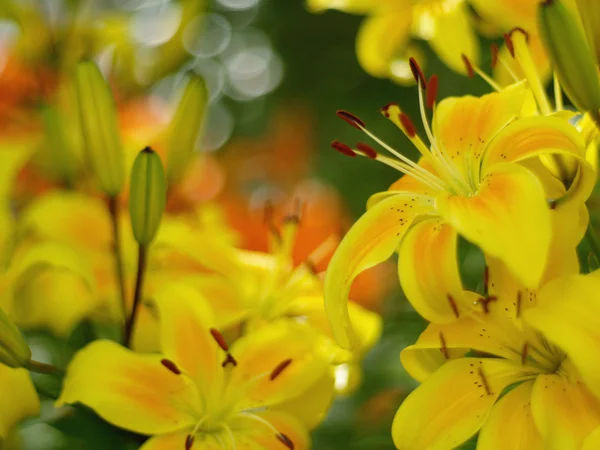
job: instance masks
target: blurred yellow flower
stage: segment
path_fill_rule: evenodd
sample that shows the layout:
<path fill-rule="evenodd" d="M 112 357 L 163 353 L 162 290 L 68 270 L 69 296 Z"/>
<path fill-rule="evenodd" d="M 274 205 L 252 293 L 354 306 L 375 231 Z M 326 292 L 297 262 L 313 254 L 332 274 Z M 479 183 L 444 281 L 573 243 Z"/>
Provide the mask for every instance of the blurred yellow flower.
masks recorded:
<path fill-rule="evenodd" d="M 328 363 L 312 352 L 314 338 L 309 329 L 299 324 L 278 325 L 262 329 L 260 333 L 249 334 L 235 342 L 231 348 L 215 327 L 215 317 L 208 303 L 193 290 L 182 284 L 171 284 L 156 300 L 160 315 L 162 355 L 142 355 L 134 353 L 110 341 L 99 340 L 80 351 L 69 366 L 58 405 L 80 402 L 91 408 L 108 422 L 135 432 L 154 436 L 141 447 L 145 450 L 154 449 L 232 448 L 307 449 L 311 445 L 306 425 L 314 426 L 328 407 L 333 389 Z M 294 400 L 303 394 L 301 403 Z"/>
<path fill-rule="evenodd" d="M 426 105 L 434 109 L 432 133 L 426 118 L 423 75 L 418 75 L 420 104 L 425 129 L 431 145 L 429 149 L 420 138 L 410 120 L 395 103 L 385 107 L 382 112 L 399 127 L 422 154 L 421 163 L 417 165 L 372 134 L 359 119 L 341 110 L 339 116 L 364 132 L 391 153 L 393 157 L 383 156 L 361 142 L 354 149 L 338 142 L 333 143 L 334 148 L 350 156 L 360 155 L 373 158 L 405 174 L 386 191 L 373 195 L 367 204 L 368 210 L 347 233 L 332 259 L 325 278 L 325 296 L 327 312 L 338 344 L 350 348 L 356 339 L 346 307 L 348 292 L 354 278 L 361 272 L 389 258 L 401 243 L 399 273 L 404 292 L 421 315 L 434 322 L 454 321 L 457 308 L 469 300 L 463 298 L 456 258 L 457 232 L 480 247 L 485 253 L 498 258 L 529 288 L 536 288 L 546 264 L 551 237 L 551 218 L 543 183 L 524 163 L 541 155 L 567 155 L 582 162 L 568 193 L 572 200 L 582 202 L 589 196 L 594 182 L 593 170 L 584 160 L 584 142 L 576 129 L 567 122 L 555 117 L 520 117 L 526 92 L 522 82 L 499 92 L 477 97 L 446 98 L 435 108 L 435 82 L 429 81 Z M 453 302 L 445 301 L 447 295 L 452 295 Z M 421 71 L 415 64 L 415 72 Z"/>
<path fill-rule="evenodd" d="M 414 43 L 414 39 L 425 40 L 448 67 L 460 73 L 466 73 L 460 54 L 465 54 L 474 61 L 478 61 L 479 51 L 479 43 L 471 22 L 469 7 L 465 1 L 459 0 L 307 0 L 307 6 L 315 12 L 330 8 L 368 16 L 363 23 L 357 36 L 356 49 L 358 59 L 362 67 L 370 74 L 377 77 L 388 77 L 401 83 L 413 83 L 408 58 L 418 56 L 422 59 L 422 54 Z"/>
<path fill-rule="evenodd" d="M 16 369 L 0 364 L 0 385 L 4 387 L 0 392 L 0 404 L 3 406 L 0 409 L 0 447 L 11 429 L 25 418 L 38 415 L 40 410 L 40 402 L 36 391 L 28 373 L 25 369 Z"/>
<path fill-rule="evenodd" d="M 479 432 L 478 449 L 527 448 L 579 449 L 584 440 L 600 423 L 600 400 L 594 395 L 599 392 L 597 365 L 589 353 L 594 347 L 589 345 L 595 337 L 598 324 L 593 309 L 593 299 L 597 297 L 597 284 L 590 279 L 574 283 L 575 275 L 558 278 L 544 285 L 540 291 L 527 289 L 496 260 L 490 259 L 489 291 L 475 300 L 472 310 L 463 310 L 456 322 L 444 325 L 430 324 L 415 345 L 402 350 L 401 359 L 408 372 L 422 383 L 401 405 L 394 420 L 392 433 L 398 449 L 453 448 Z M 564 292 L 570 287 L 581 287 L 587 295 L 581 296 L 582 292 Z M 577 266 L 571 268 L 565 273 L 577 272 Z M 590 375 L 595 384 L 587 384 Z"/>

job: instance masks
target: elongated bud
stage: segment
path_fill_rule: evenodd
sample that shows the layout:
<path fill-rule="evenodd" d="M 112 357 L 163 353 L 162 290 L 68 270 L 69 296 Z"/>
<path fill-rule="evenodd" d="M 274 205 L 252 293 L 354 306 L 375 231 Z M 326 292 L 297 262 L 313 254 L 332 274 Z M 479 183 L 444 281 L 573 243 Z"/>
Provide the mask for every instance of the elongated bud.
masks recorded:
<path fill-rule="evenodd" d="M 201 129 L 207 106 L 208 94 L 203 79 L 196 75 L 192 75 L 182 93 L 178 106 L 169 126 L 167 137 L 168 158 L 167 163 L 167 177 L 170 185 L 178 182 L 184 175 L 188 165 L 193 157 L 195 148 Z"/>
<path fill-rule="evenodd" d="M 136 240 L 140 245 L 148 245 L 154 238 L 159 227 L 166 202 L 166 181 L 163 166 L 159 156 L 147 146 L 139 153 L 134 162 L 131 174 L 129 208 L 133 233 Z"/>
<path fill-rule="evenodd" d="M 53 163 L 51 168 L 52 174 L 60 179 L 69 186 L 73 186 L 77 173 L 77 163 L 74 152 L 67 137 L 64 119 L 55 107 L 44 105 L 41 110 L 41 114 L 44 127 L 45 139 L 45 145 L 49 156 Z"/>
<path fill-rule="evenodd" d="M 600 108 L 600 82 L 595 58 L 587 42 L 582 29 L 573 13 L 559 0 L 547 0 L 539 5 L 538 20 L 541 33 L 547 51 L 561 83 L 566 93 L 575 106 L 582 112 L 588 112 L 595 117 L 598 117 Z"/>
<path fill-rule="evenodd" d="M 600 64 L 600 8 L 597 0 L 578 0 L 576 1 L 580 16 L 591 50 L 595 55 L 597 64 Z"/>
<path fill-rule="evenodd" d="M 0 307 L 0 363 L 13 368 L 19 368 L 24 366 L 31 359 L 31 352 L 21 333 L 14 323 L 10 320 L 4 311 Z"/>
<path fill-rule="evenodd" d="M 86 157 L 103 191 L 110 196 L 117 195 L 123 187 L 125 171 L 124 166 L 124 155 L 120 137 L 114 102 L 110 88 L 95 63 L 85 60 L 78 63 L 76 70 L 75 81 L 77 100 L 82 134 Z"/>

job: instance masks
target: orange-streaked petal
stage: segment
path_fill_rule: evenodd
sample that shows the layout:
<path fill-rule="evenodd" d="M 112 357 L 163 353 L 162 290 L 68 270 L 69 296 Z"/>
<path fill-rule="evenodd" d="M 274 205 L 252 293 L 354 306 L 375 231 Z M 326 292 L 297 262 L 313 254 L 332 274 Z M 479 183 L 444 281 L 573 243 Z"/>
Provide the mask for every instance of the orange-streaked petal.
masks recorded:
<path fill-rule="evenodd" d="M 528 170 L 516 164 L 495 164 L 482 180 L 478 193 L 470 197 L 458 196 L 441 196 L 436 199 L 436 203 L 443 218 L 452 225 L 466 238 L 480 247 L 486 253 L 502 260 L 512 272 L 516 276 L 528 287 L 535 288 L 541 279 L 547 260 L 551 238 L 551 219 L 543 188 L 539 180 Z"/>
<path fill-rule="evenodd" d="M 438 218 L 433 218 L 417 223 L 407 232 L 399 247 L 398 270 L 400 282 L 405 295 L 419 314 L 429 321 L 437 323 L 445 323 L 456 319 L 464 307 L 466 301 L 458 268 L 457 257 L 457 235 L 455 229 Z M 472 305 L 465 305 L 471 309 Z"/>
<path fill-rule="evenodd" d="M 600 427 L 598 427 L 592 432 L 587 436 L 581 449 L 582 450 L 595 450 L 599 448 L 600 448 Z"/>
<path fill-rule="evenodd" d="M 0 444 L 11 429 L 25 418 L 38 415 L 40 411 L 40 402 L 36 391 L 31 380 L 28 372 L 24 369 L 16 369 L 0 364 L 0 385 L 4 387 L 0 391 L 0 403 L 2 406 L 0 409 Z"/>
<path fill-rule="evenodd" d="M 409 226 L 417 216 L 432 212 L 433 201 L 431 197 L 406 193 L 391 197 L 381 201 L 368 210 L 352 227 L 341 242 L 330 262 L 324 281 L 324 293 L 326 310 L 332 326 L 333 335 L 341 347 L 350 349 L 359 343 L 352 327 L 347 306 L 349 292 L 353 281 L 359 273 L 389 258 L 395 250 Z"/>
<path fill-rule="evenodd" d="M 210 389 L 222 372 L 221 361 L 225 359 L 225 352 L 220 349 L 217 342 L 211 333 L 211 328 L 215 328 L 216 319 L 212 309 L 209 304 L 199 292 L 189 285 L 179 282 L 168 285 L 155 294 L 154 298 L 158 311 L 162 351 L 165 356 L 174 362 L 203 388 Z"/>
<path fill-rule="evenodd" d="M 479 435 L 477 449 L 484 450 L 524 449 L 531 450 L 543 450 L 545 447 L 539 432 L 533 420 L 530 406 L 533 381 L 526 381 L 504 395 L 494 406 Z"/>
<path fill-rule="evenodd" d="M 106 421 L 116 426 L 139 433 L 148 435 L 173 432 L 194 424 L 194 414 L 199 414 L 198 393 L 184 376 L 177 375 L 161 364 L 161 356 L 137 354 L 113 342 L 98 339 L 76 354 L 68 367 L 61 394 L 56 405 L 80 403 L 92 409 Z"/>
<path fill-rule="evenodd" d="M 258 416 L 267 421 L 276 429 L 287 437 L 293 444 L 294 449 L 299 449 L 308 450 L 311 446 L 310 436 L 304 425 L 293 416 L 277 411 L 259 413 Z M 249 427 L 246 435 L 258 445 L 257 449 L 272 450 L 283 450 L 286 448 L 273 432 L 269 429 L 265 427 L 261 427 L 260 424 L 253 420 L 248 419 L 244 420 Z"/>
<path fill-rule="evenodd" d="M 574 275 L 557 278 L 544 285 L 538 294 L 537 306 L 524 311 L 524 319 L 531 325 L 540 331 L 569 355 L 569 359 L 575 366 L 583 379 L 591 390 L 600 398 L 600 359 L 589 356 L 600 352 L 600 332 L 597 321 L 600 316 L 600 302 L 597 297 L 600 289 L 600 271 L 587 275 Z"/>
<path fill-rule="evenodd" d="M 535 381 L 531 398 L 531 408 L 534 420 L 545 443 L 545 449 L 554 450 L 575 450 L 580 448 L 585 438 L 600 425 L 600 403 L 583 384 L 570 381 L 559 375 L 552 374 L 550 375 L 539 375 Z"/>
<path fill-rule="evenodd" d="M 518 381 L 522 376 L 522 369 L 508 361 L 483 358 L 463 358 L 450 361 L 433 374 L 404 400 L 395 416 L 392 428 L 392 435 L 397 448 L 401 450 L 408 450 L 432 448 L 447 449 L 454 448 L 467 440 L 477 432 L 485 422 L 490 410 L 504 388 L 508 385 Z"/>

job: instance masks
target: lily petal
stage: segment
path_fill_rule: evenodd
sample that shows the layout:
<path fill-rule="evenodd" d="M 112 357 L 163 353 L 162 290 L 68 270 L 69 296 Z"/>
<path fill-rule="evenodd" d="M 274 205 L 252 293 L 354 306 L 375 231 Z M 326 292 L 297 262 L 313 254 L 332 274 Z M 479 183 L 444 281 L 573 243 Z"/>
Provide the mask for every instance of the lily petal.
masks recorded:
<path fill-rule="evenodd" d="M 276 429 L 287 437 L 292 442 L 295 449 L 307 450 L 311 447 L 310 442 L 310 437 L 305 426 L 293 416 L 277 411 L 260 413 L 261 418 L 267 421 Z M 272 450 L 281 450 L 285 447 L 273 432 L 267 428 L 257 426 L 257 421 L 246 420 L 247 425 L 251 425 L 248 429 L 247 436 L 258 445 L 257 449 Z"/>
<path fill-rule="evenodd" d="M 81 403 L 93 409 L 98 415 L 111 424 L 139 433 L 148 435 L 173 432 L 194 424 L 193 414 L 199 411 L 197 403 L 198 394 L 184 376 L 177 375 L 162 365 L 160 356 L 137 354 L 110 341 L 99 340 L 92 343 L 76 354 L 68 368 L 61 395 L 57 401 L 57 407 L 66 404 Z"/>
<path fill-rule="evenodd" d="M 455 229 L 438 218 L 433 218 L 421 222 L 411 227 L 402 241 L 399 248 L 398 271 L 403 291 L 417 312 L 427 320 L 436 323 L 446 323 L 454 320 L 459 316 L 459 312 L 465 305 L 465 298 L 457 262 L 457 235 Z"/>
<path fill-rule="evenodd" d="M 600 403 L 583 384 L 572 382 L 563 377 L 555 375 L 541 375 L 536 378 L 532 392 L 531 403 L 533 418 L 544 440 L 545 448 L 549 450 L 574 450 L 580 448 L 585 438 L 596 428 L 600 425 Z"/>
<path fill-rule="evenodd" d="M 186 441 L 192 429 L 191 428 L 187 431 L 181 431 L 173 433 L 156 436 L 149 439 L 139 450 L 182 450 L 186 448 Z M 203 450 L 222 450 L 223 446 L 219 441 L 212 436 L 208 435 L 197 436 L 194 442 L 194 446 L 191 448 L 200 448 Z"/>
<path fill-rule="evenodd" d="M 431 197 L 406 193 L 391 197 L 381 201 L 368 210 L 352 227 L 339 245 L 330 262 L 324 281 L 324 293 L 326 310 L 332 326 L 333 334 L 339 345 L 349 350 L 358 344 L 358 340 L 352 328 L 347 306 L 348 296 L 352 282 L 359 273 L 389 258 L 397 247 L 407 229 L 416 217 L 433 211 Z"/>
<path fill-rule="evenodd" d="M 599 448 L 600 448 L 600 427 L 599 427 L 589 434 L 585 440 L 581 450 L 595 450 Z"/>
<path fill-rule="evenodd" d="M 600 352 L 600 331 L 597 324 L 597 319 L 600 315 L 600 301 L 598 301 L 598 292 L 600 288 L 600 271 L 587 275 L 575 275 L 558 278 L 544 285 L 538 294 L 537 306 L 524 311 L 524 319 L 531 325 L 540 331 L 566 352 L 588 386 L 600 398 L 600 360 L 589 356 Z"/>
<path fill-rule="evenodd" d="M 477 449 L 482 450 L 494 450 L 513 449 L 542 450 L 545 446 L 533 420 L 530 406 L 533 381 L 527 381 L 516 387 L 501 398 L 494 406 L 479 435 Z"/>
<path fill-rule="evenodd" d="M 502 391 L 506 386 L 519 380 L 523 370 L 507 361 L 482 358 L 463 358 L 450 361 L 429 377 L 426 382 L 419 386 L 404 400 L 395 416 L 392 428 L 392 435 L 396 446 L 399 450 L 442 449 L 454 448 L 467 440 L 477 432 L 485 422 L 490 410 Z"/>
<path fill-rule="evenodd" d="M 481 247 L 484 252 L 502 260 L 513 273 L 528 287 L 535 288 L 538 284 L 545 268 L 551 239 L 551 220 L 543 189 L 538 179 L 525 168 L 514 164 L 496 164 L 483 179 L 478 193 L 472 197 L 456 196 L 441 196 L 436 199 L 437 206 L 443 218 L 457 229 L 464 237 Z"/>
<path fill-rule="evenodd" d="M 0 390 L 0 404 L 3 406 L 0 409 L 0 443 L 7 435 L 10 430 L 21 421 L 26 418 L 38 415 L 40 411 L 40 402 L 38 396 L 28 373 L 25 369 L 14 369 L 0 363 L 0 385 L 5 386 L 5 389 Z"/>

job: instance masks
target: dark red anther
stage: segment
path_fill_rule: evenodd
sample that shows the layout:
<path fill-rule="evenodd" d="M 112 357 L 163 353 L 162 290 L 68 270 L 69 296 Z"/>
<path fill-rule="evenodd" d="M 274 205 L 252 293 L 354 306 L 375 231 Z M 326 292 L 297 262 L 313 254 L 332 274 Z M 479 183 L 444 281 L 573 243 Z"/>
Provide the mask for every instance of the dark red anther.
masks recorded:
<path fill-rule="evenodd" d="M 518 32 L 522 33 L 525 36 L 527 44 L 529 41 L 529 34 L 527 31 L 520 27 L 514 27 L 510 32 L 511 37 L 513 33 Z"/>
<path fill-rule="evenodd" d="M 283 361 L 276 366 L 271 373 L 269 377 L 271 381 L 275 380 L 292 362 L 292 358 L 290 358 Z"/>
<path fill-rule="evenodd" d="M 293 442 L 292 441 L 288 436 L 283 433 L 280 433 L 276 435 L 277 439 L 290 450 L 294 450 L 295 447 Z"/>
<path fill-rule="evenodd" d="M 440 342 L 441 347 L 440 350 L 444 356 L 446 360 L 450 359 L 450 357 L 447 345 L 443 334 L 440 330 L 439 334 Z"/>
<path fill-rule="evenodd" d="M 409 65 L 412 72 L 414 78 L 417 83 L 419 83 L 422 89 L 426 89 L 426 79 L 418 63 L 414 57 L 410 57 L 409 60 Z"/>
<path fill-rule="evenodd" d="M 521 313 L 522 293 L 521 291 L 518 291 L 517 294 L 515 315 L 516 318 L 519 318 Z"/>
<path fill-rule="evenodd" d="M 361 142 L 357 142 L 356 148 L 362 152 L 368 157 L 372 159 L 376 159 L 378 154 L 377 153 L 373 148 L 366 144 Z"/>
<path fill-rule="evenodd" d="M 185 446 L 185 450 L 191 450 L 194 443 L 194 437 L 193 435 L 189 435 L 186 437 Z"/>
<path fill-rule="evenodd" d="M 495 68 L 497 64 L 498 60 L 499 50 L 498 46 L 496 43 L 492 43 L 490 47 L 491 53 L 491 64 L 492 68 Z"/>
<path fill-rule="evenodd" d="M 180 375 L 181 371 L 178 367 L 174 362 L 166 358 L 161 360 L 161 364 L 170 371 L 176 375 Z"/>
<path fill-rule="evenodd" d="M 462 53 L 461 57 L 465 66 L 466 70 L 467 70 L 467 74 L 469 78 L 473 78 L 474 76 L 474 70 L 472 65 L 470 61 L 466 55 Z"/>
<path fill-rule="evenodd" d="M 433 109 L 436 100 L 438 88 L 438 77 L 435 73 L 434 75 L 432 75 L 427 83 L 426 98 L 426 105 L 429 109 Z"/>
<path fill-rule="evenodd" d="M 348 156 L 353 157 L 357 157 L 356 153 L 352 150 L 352 148 L 345 144 L 337 140 L 336 140 L 331 143 L 331 147 L 333 148 L 342 154 Z"/>
<path fill-rule="evenodd" d="M 525 365 L 527 359 L 528 353 L 528 346 L 529 346 L 527 342 L 524 343 L 521 354 L 521 364 L 524 365 Z"/>
<path fill-rule="evenodd" d="M 489 267 L 487 264 L 484 269 L 484 281 L 483 279 L 484 285 L 484 293 L 487 297 L 489 290 Z"/>
<path fill-rule="evenodd" d="M 511 36 L 509 33 L 505 33 L 507 34 L 504 34 L 504 38 L 505 44 L 511 55 L 514 59 L 515 55 L 514 47 Z"/>
<path fill-rule="evenodd" d="M 488 296 L 486 297 L 478 298 L 477 303 L 482 305 L 482 307 L 484 314 L 488 314 L 489 312 L 489 303 L 497 300 L 497 296 Z"/>
<path fill-rule="evenodd" d="M 478 374 L 482 382 L 482 384 L 485 390 L 487 395 L 491 395 L 492 393 L 487 379 L 481 367 L 479 367 L 478 370 Z"/>
<path fill-rule="evenodd" d="M 459 318 L 459 312 L 458 307 L 455 300 L 454 299 L 449 293 L 447 296 L 447 299 L 454 314 L 456 318 Z"/>
<path fill-rule="evenodd" d="M 219 346 L 223 351 L 227 352 L 229 349 L 228 345 L 223 336 L 219 331 L 214 328 L 210 328 L 210 332 L 213 338 Z"/>
<path fill-rule="evenodd" d="M 359 129 L 365 128 L 365 126 L 364 122 L 354 115 L 346 111 L 342 110 L 339 110 L 335 112 L 337 116 L 351 125 L 356 128 Z"/>
<path fill-rule="evenodd" d="M 398 106 L 398 104 L 394 102 L 390 102 L 381 108 L 381 111 L 383 115 L 387 118 L 391 117 L 390 116 L 389 111 L 388 111 L 391 106 Z"/>
<path fill-rule="evenodd" d="M 402 112 L 399 115 L 399 119 L 406 133 L 410 138 L 414 138 L 416 135 L 416 129 L 413 123 L 407 114 L 406 114 Z"/>
<path fill-rule="evenodd" d="M 226 358 L 222 363 L 221 365 L 224 369 L 228 364 L 232 364 L 234 368 L 235 367 L 238 365 L 237 360 L 229 353 L 226 354 Z"/>

